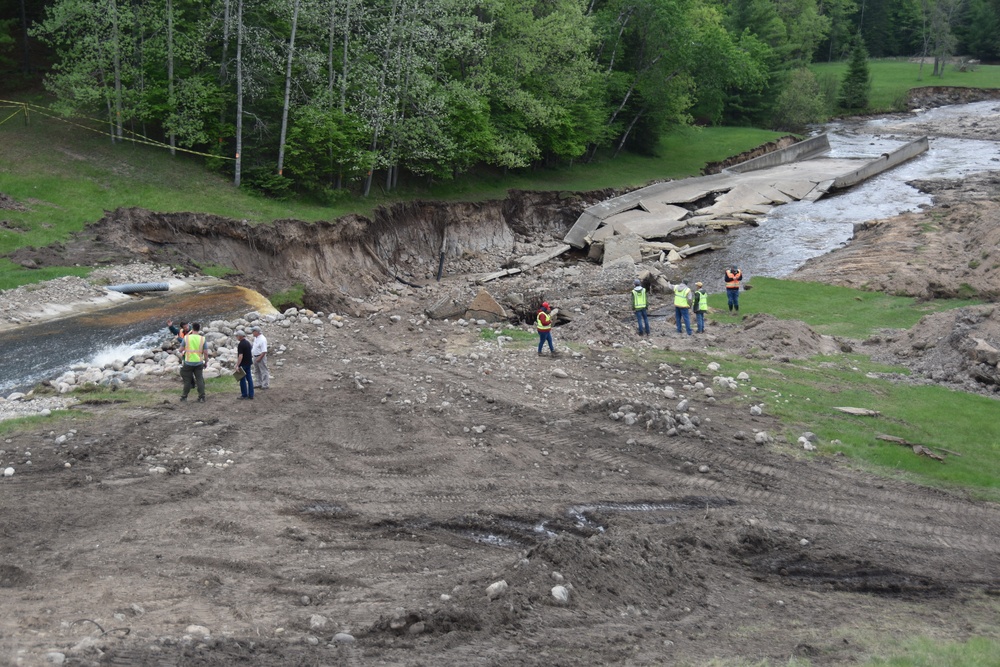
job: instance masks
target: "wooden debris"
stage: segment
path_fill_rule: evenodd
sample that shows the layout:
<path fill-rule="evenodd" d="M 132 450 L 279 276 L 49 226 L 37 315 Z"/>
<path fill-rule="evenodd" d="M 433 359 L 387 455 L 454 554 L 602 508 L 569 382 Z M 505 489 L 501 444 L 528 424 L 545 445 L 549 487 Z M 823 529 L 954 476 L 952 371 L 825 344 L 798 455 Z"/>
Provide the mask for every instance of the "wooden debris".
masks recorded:
<path fill-rule="evenodd" d="M 524 269 L 532 268 L 552 259 L 570 250 L 571 246 L 567 244 L 561 244 L 551 250 L 541 254 L 537 255 L 523 257 L 518 260 L 518 264 Z"/>
<path fill-rule="evenodd" d="M 475 284 L 480 284 L 492 281 L 500 278 L 518 274 L 525 270 L 532 268 L 567 252 L 572 247 L 567 244 L 560 244 L 560 245 L 542 254 L 522 257 L 518 261 L 520 268 L 511 268 L 505 269 L 478 277 L 474 279 Z"/>
<path fill-rule="evenodd" d="M 492 273 L 477 277 L 474 281 L 476 284 L 480 284 L 492 281 L 504 277 L 521 273 L 521 268 L 508 268 L 510 269 L 505 269 Z"/>
<path fill-rule="evenodd" d="M 849 407 L 843 406 L 845 407 L 834 407 L 833 409 L 846 413 L 861 416 L 881 416 L 879 411 L 863 408 Z"/>
<path fill-rule="evenodd" d="M 910 447 L 913 453 L 943 462 L 944 458 L 932 451 L 929 447 L 915 443 L 912 443 L 902 438 L 889 435 L 879 434 L 876 439 L 903 446 Z"/>

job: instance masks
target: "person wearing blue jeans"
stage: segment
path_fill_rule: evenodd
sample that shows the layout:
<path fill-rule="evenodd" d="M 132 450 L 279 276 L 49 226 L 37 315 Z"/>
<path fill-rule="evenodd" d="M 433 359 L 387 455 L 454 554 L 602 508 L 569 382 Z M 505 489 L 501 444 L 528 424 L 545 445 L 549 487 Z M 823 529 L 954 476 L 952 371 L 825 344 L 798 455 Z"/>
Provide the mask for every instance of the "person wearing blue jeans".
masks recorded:
<path fill-rule="evenodd" d="M 696 333 L 705 333 L 705 314 L 708 310 L 707 295 L 704 291 L 702 282 L 695 282 L 696 289 L 694 293 L 692 306 L 695 313 L 696 321 Z"/>
<path fill-rule="evenodd" d="M 647 292 L 639 279 L 634 279 L 634 287 L 631 293 L 632 302 L 632 306 L 636 316 L 638 328 L 638 335 L 650 336 L 650 330 L 648 316 L 648 305 Z"/>
<path fill-rule="evenodd" d="M 682 322 L 686 330 L 687 335 L 692 335 L 692 330 L 690 322 L 690 308 L 692 297 L 692 290 L 680 279 L 673 287 L 674 295 L 675 317 L 677 332 L 682 334 Z"/>
<path fill-rule="evenodd" d="M 536 319 L 536 328 L 539 335 L 538 356 L 542 356 L 544 344 L 547 342 L 552 356 L 556 356 L 556 352 L 554 349 L 551 331 L 553 324 L 553 318 L 558 311 L 552 310 L 550 306 L 547 302 L 543 302 L 538 312 Z"/>
<path fill-rule="evenodd" d="M 245 400 L 253 400 L 254 396 L 254 387 L 252 373 L 251 374 L 253 361 L 252 346 L 246 338 L 246 333 L 242 330 L 238 330 L 234 333 L 238 341 L 237 352 L 237 366 L 244 371 L 244 376 L 239 380 L 240 385 L 241 395 L 238 399 Z"/>
<path fill-rule="evenodd" d="M 728 268 L 725 272 L 725 284 L 727 295 L 728 309 L 731 314 L 738 314 L 739 310 L 739 291 L 741 282 L 743 275 L 740 269 L 735 265 Z"/>

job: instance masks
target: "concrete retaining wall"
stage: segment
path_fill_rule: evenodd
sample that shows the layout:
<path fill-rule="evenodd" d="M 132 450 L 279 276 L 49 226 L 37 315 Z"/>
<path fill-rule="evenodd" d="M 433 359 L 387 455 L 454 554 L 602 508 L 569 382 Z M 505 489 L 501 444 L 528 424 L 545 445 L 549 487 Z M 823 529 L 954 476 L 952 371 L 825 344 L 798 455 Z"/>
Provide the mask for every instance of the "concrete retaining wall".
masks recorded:
<path fill-rule="evenodd" d="M 832 189 L 837 189 L 849 187 L 900 164 L 927 151 L 929 146 L 928 137 L 923 137 L 909 143 L 890 153 L 884 154 L 879 158 L 868 163 L 862 167 L 847 174 L 842 175 L 835 179 L 832 185 Z"/>
<path fill-rule="evenodd" d="M 730 167 L 726 171 L 742 173 L 759 169 L 785 164 L 804 159 L 829 151 L 830 147 L 827 135 L 823 134 L 819 136 L 810 138 L 787 147 Z"/>

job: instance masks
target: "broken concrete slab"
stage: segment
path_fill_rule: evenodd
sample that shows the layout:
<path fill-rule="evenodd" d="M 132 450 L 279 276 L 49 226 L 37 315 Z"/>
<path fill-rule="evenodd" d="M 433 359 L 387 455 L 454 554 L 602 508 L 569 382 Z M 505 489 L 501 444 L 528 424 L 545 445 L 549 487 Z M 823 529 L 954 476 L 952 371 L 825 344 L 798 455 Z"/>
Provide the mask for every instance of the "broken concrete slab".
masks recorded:
<path fill-rule="evenodd" d="M 425 312 L 429 318 L 438 320 L 458 318 L 462 316 L 467 309 L 465 304 L 455 295 L 449 295 L 442 298 L 428 308 Z"/>
<path fill-rule="evenodd" d="M 632 234 L 625 236 L 613 236 L 607 239 L 604 244 L 604 250 L 603 263 L 605 267 L 615 262 L 623 257 L 628 257 L 634 262 L 642 262 L 641 245 L 643 239 L 637 235 Z"/>
<path fill-rule="evenodd" d="M 464 315 L 465 319 L 477 320 L 481 319 L 490 322 L 497 322 L 506 320 L 507 316 L 506 312 L 500 304 L 485 290 L 481 290 L 469 306 Z"/>
<path fill-rule="evenodd" d="M 481 276 L 475 279 L 474 282 L 479 283 L 486 283 L 500 278 L 518 274 L 523 271 L 519 268 L 509 268 Z"/>
<path fill-rule="evenodd" d="M 685 208 L 652 199 L 645 199 L 640 202 L 640 207 L 648 213 L 654 214 L 661 219 L 668 219 L 679 220 L 690 214 L 689 210 Z"/>
<path fill-rule="evenodd" d="M 630 211 L 628 227 L 635 232 L 639 224 L 634 218 L 642 210 L 651 220 L 657 217 L 661 206 L 684 204 L 710 198 L 715 193 L 722 193 L 714 206 L 701 207 L 698 216 L 711 215 L 730 217 L 737 213 L 766 214 L 772 205 L 787 199 L 803 199 L 814 200 L 829 190 L 848 186 L 900 163 L 926 150 L 926 139 L 913 142 L 894 152 L 875 159 L 817 157 L 828 149 L 828 139 L 824 135 L 778 151 L 730 168 L 718 174 L 655 184 L 599 203 L 586 209 L 565 237 L 564 241 L 577 248 L 584 248 L 588 238 L 607 218 Z M 709 223 L 688 218 L 688 225 Z M 821 188 L 815 186 L 830 181 L 831 185 Z"/>
<path fill-rule="evenodd" d="M 834 184 L 834 179 L 830 179 L 821 182 L 816 185 L 813 190 L 802 198 L 803 201 L 812 202 L 816 201 L 828 193 Z"/>
<path fill-rule="evenodd" d="M 532 268 L 557 257 L 570 250 L 571 246 L 567 244 L 559 244 L 559 245 L 542 253 L 523 257 L 518 260 L 518 263 L 523 269 Z"/>
<path fill-rule="evenodd" d="M 774 183 L 773 187 L 794 200 L 801 200 L 815 188 L 816 182 L 808 180 L 782 180 Z"/>
<path fill-rule="evenodd" d="M 674 232 L 686 226 L 687 222 L 668 219 L 662 219 L 658 217 L 651 216 L 646 219 L 634 221 L 629 223 L 629 227 L 632 233 L 637 235 L 645 239 L 654 239 L 665 238 Z"/>
<path fill-rule="evenodd" d="M 648 216 L 649 212 L 639 209 L 633 209 L 608 216 L 604 221 L 604 225 L 610 225 L 616 227 L 620 224 L 627 224 L 632 221 L 641 220 Z"/>
<path fill-rule="evenodd" d="M 597 229 L 590 235 L 591 243 L 603 243 L 608 238 L 615 234 L 615 230 L 613 226 L 609 225 L 603 225 Z"/>
<path fill-rule="evenodd" d="M 779 205 L 787 203 L 794 199 L 772 185 L 765 184 L 761 184 L 756 187 L 758 191 L 767 203 L 775 205 Z"/>

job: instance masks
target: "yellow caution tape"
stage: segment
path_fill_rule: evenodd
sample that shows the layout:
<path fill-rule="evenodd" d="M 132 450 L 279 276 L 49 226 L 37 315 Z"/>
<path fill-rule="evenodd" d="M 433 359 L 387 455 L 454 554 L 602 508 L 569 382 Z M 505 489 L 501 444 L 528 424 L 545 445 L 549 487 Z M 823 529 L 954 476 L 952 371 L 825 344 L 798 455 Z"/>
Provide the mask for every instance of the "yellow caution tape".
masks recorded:
<path fill-rule="evenodd" d="M 106 130 L 100 130 L 84 125 L 54 114 L 44 107 L 28 103 L 16 102 L 0 99 L 0 104 L 5 103 L 20 106 L 20 110 L 12 115 L 17 115 L 22 109 L 26 117 L 29 107 L 39 114 L 82 129 L 100 134 L 107 134 Z M 130 135 L 129 141 L 160 148 L 172 149 L 169 144 L 151 139 L 123 127 L 122 131 Z M 236 158 L 216 155 L 174 146 L 173 150 L 195 155 L 224 160 L 236 160 Z M 98 123 L 112 125 L 109 121 L 84 116 L 80 118 Z M 0 121 L 0 125 L 10 118 Z"/>

